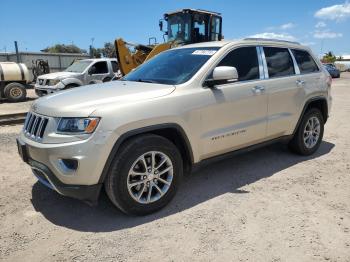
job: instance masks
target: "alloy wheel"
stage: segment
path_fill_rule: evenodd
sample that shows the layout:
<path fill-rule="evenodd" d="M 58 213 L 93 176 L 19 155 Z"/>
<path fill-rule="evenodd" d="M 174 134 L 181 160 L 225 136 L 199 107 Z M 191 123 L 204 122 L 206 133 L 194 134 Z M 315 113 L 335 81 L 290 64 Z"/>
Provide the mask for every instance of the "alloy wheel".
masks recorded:
<path fill-rule="evenodd" d="M 127 183 L 128 191 L 132 198 L 139 203 L 144 204 L 148 204 L 157 201 L 165 195 L 169 189 L 173 179 L 173 174 L 174 170 L 172 162 L 169 157 L 165 154 L 161 152 L 157 151 L 151 151 L 141 155 L 132 165 L 129 171 L 127 178 Z"/>

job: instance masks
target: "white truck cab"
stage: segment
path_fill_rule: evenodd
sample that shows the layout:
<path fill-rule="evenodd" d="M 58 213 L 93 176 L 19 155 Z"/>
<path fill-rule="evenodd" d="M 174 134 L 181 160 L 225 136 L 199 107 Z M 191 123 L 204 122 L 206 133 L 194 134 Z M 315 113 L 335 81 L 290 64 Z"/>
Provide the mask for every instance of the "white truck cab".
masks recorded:
<path fill-rule="evenodd" d="M 111 58 L 101 58 L 97 59 L 89 59 L 77 60 L 72 64 L 65 70 L 61 72 L 57 72 L 43 75 L 39 76 L 36 82 L 35 87 L 36 95 L 41 96 L 53 93 L 62 90 L 85 85 L 106 82 L 110 81 L 118 72 L 119 68 L 118 64 L 117 59 Z"/>

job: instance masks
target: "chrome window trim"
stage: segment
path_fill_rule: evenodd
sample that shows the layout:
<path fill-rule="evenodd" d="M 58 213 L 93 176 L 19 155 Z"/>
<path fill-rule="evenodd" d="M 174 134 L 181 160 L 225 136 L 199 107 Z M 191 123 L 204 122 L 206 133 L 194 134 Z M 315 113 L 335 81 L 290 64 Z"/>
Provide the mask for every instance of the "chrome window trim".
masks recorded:
<path fill-rule="evenodd" d="M 258 57 L 259 69 L 260 80 L 261 80 L 265 79 L 264 68 L 263 61 L 262 57 L 261 50 L 260 46 L 256 46 L 257 53 Z"/>
<path fill-rule="evenodd" d="M 268 67 L 267 66 L 266 57 L 264 51 L 264 46 L 260 46 L 260 50 L 263 62 L 264 70 L 264 75 L 265 79 L 269 79 Z"/>
<path fill-rule="evenodd" d="M 298 75 L 300 75 L 300 70 L 296 60 L 293 54 L 293 53 L 289 47 L 288 49 L 289 53 L 293 61 L 295 74 Z"/>

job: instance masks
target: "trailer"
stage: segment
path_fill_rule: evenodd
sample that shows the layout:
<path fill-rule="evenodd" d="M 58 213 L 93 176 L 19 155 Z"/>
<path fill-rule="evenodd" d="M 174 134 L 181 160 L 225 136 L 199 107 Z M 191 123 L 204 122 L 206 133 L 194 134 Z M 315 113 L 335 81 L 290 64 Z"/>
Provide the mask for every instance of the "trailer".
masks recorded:
<path fill-rule="evenodd" d="M 0 62 L 0 99 L 6 99 L 11 102 L 19 102 L 25 100 L 26 96 L 26 90 L 30 81 L 30 75 L 28 69 L 25 64 L 21 63 L 9 62 Z"/>

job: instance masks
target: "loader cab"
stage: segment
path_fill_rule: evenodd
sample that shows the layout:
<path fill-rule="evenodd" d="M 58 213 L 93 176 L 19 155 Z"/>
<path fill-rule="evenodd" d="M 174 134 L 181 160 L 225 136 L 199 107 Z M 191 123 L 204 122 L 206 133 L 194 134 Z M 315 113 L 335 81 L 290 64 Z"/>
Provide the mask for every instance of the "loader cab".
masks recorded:
<path fill-rule="evenodd" d="M 220 13 L 213 12 L 202 10 L 185 9 L 171 13 L 164 14 L 164 20 L 167 21 L 167 30 L 168 42 L 173 41 L 177 42 L 181 44 L 188 44 L 202 42 L 214 41 L 218 41 L 222 39 L 222 18 Z M 160 27 L 162 31 L 162 22 L 160 22 Z"/>

